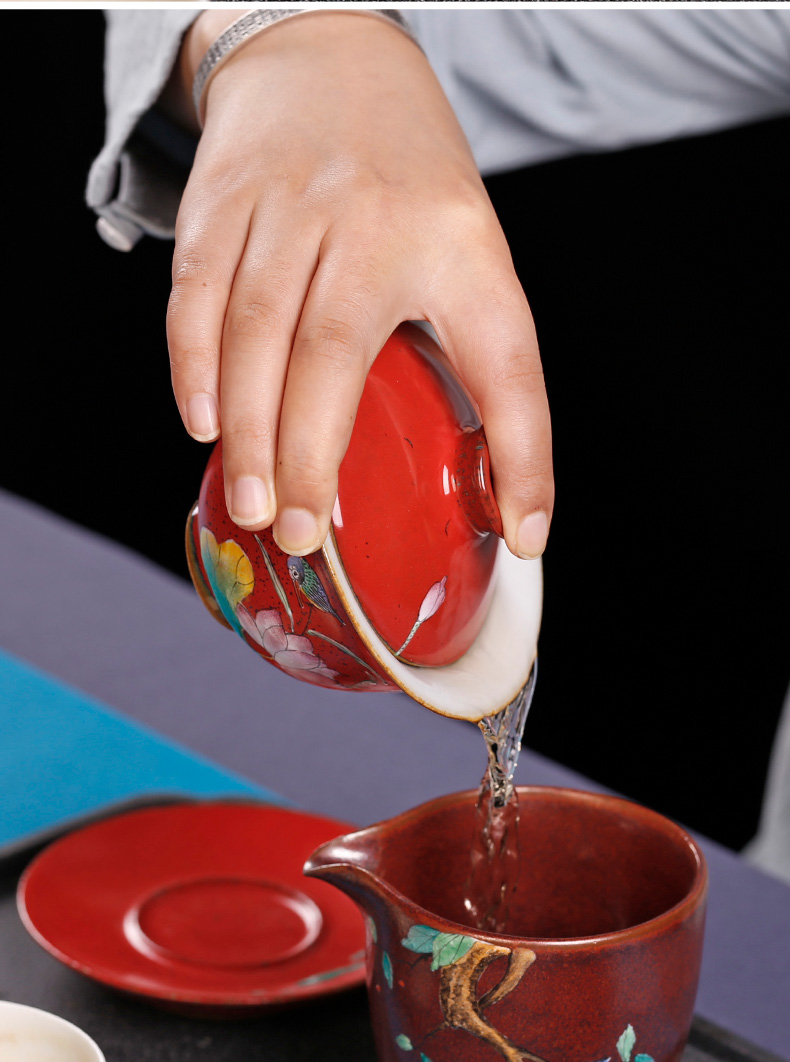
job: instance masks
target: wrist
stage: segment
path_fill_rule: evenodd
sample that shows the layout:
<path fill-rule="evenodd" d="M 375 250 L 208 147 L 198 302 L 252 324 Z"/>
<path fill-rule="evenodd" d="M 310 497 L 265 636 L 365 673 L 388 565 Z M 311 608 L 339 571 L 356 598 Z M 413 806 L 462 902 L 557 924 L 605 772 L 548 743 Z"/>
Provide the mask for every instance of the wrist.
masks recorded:
<path fill-rule="evenodd" d="M 199 136 L 200 129 L 194 109 L 192 93 L 195 75 L 204 56 L 215 40 L 235 21 L 250 8 L 236 8 L 201 11 L 184 34 L 178 57 L 168 82 L 160 98 L 159 104 L 168 115 L 189 131 Z"/>
<path fill-rule="evenodd" d="M 199 66 L 209 49 L 225 30 L 243 15 L 254 9 L 242 7 L 230 9 L 208 10 L 201 12 L 192 24 L 184 40 L 185 54 L 185 74 L 189 79 L 190 92 Z"/>
<path fill-rule="evenodd" d="M 327 21 L 336 28 L 338 21 L 348 28 L 349 24 L 364 22 L 390 27 L 384 33 L 396 31 L 396 35 L 419 48 L 402 14 L 396 10 L 341 9 L 337 10 L 303 9 L 275 11 L 280 17 L 262 25 L 256 15 L 267 13 L 254 8 L 241 9 L 204 11 L 195 20 L 185 35 L 174 72 L 160 102 L 171 115 L 197 135 L 201 132 L 208 86 L 215 73 L 228 62 L 232 62 L 239 52 L 257 51 L 260 38 L 269 38 L 269 32 L 284 22 L 326 25 L 327 15 L 334 16 Z M 322 30 L 315 37 L 318 47 L 331 41 L 333 34 Z M 192 114 L 189 113 L 189 98 L 193 101 Z M 237 36 L 235 24 L 241 23 Z M 244 20 L 250 14 L 254 21 Z M 223 35 L 229 36 L 229 41 L 223 41 Z M 262 50 L 269 50 L 265 42 Z M 245 21 L 249 24 L 241 29 Z M 312 36 L 308 29 L 307 38 Z"/>

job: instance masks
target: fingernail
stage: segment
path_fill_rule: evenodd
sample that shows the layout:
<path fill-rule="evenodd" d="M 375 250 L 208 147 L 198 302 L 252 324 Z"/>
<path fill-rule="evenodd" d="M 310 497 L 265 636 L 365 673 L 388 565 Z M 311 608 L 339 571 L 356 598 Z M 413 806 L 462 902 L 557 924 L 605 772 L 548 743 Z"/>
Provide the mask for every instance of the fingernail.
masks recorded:
<path fill-rule="evenodd" d="M 322 544 L 318 522 L 313 514 L 306 509 L 298 508 L 286 508 L 279 513 L 273 532 L 276 542 L 283 551 L 292 555 L 302 555 L 317 550 Z"/>
<path fill-rule="evenodd" d="M 253 525 L 265 522 L 269 515 L 269 496 L 265 485 L 261 479 L 253 476 L 241 476 L 232 484 L 230 515 L 234 522 L 241 525 Z"/>
<path fill-rule="evenodd" d="M 531 514 L 524 518 L 518 528 L 516 539 L 517 554 L 524 559 L 535 559 L 545 551 L 548 533 L 548 521 L 546 513 L 539 511 Z"/>
<path fill-rule="evenodd" d="M 212 395 L 205 393 L 192 395 L 186 404 L 186 412 L 187 426 L 190 434 L 199 440 L 209 440 L 215 438 L 219 430 L 219 421 L 216 403 Z"/>

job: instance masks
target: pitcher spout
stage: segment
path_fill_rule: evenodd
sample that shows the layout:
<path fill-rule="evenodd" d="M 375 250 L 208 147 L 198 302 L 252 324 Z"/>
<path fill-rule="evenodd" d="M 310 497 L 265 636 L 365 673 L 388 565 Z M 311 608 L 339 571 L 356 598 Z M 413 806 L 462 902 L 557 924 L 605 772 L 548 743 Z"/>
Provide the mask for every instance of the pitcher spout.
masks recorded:
<path fill-rule="evenodd" d="M 378 856 L 378 843 L 371 830 L 366 830 L 336 838 L 323 844 L 313 852 L 304 865 L 303 871 L 305 875 L 327 881 L 348 895 L 364 908 L 369 909 L 374 906 L 376 898 L 383 899 L 386 887 L 377 872 Z"/>

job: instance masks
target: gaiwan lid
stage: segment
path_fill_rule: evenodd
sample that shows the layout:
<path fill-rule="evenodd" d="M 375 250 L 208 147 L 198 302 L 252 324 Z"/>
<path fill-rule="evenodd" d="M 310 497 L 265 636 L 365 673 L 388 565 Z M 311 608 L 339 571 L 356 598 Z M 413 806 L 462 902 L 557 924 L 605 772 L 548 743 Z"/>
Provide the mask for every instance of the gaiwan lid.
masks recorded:
<path fill-rule="evenodd" d="M 504 709 L 526 682 L 536 653 L 542 598 L 541 562 L 513 558 L 501 537 L 501 522 L 491 487 L 488 448 L 473 406 L 437 344 L 417 325 L 401 325 L 387 342 L 369 371 L 346 456 L 342 462 L 330 533 L 322 550 L 303 558 L 290 558 L 278 550 L 269 530 L 252 534 L 232 524 L 224 506 L 220 445 L 213 453 L 186 540 L 193 578 L 206 604 L 206 580 L 225 618 L 252 647 L 282 668 L 287 656 L 266 652 L 268 626 L 259 638 L 261 624 L 274 624 L 275 610 L 254 595 L 272 580 L 290 619 L 291 638 L 301 638 L 300 648 L 317 654 L 320 642 L 322 667 L 296 676 L 321 685 L 349 688 L 402 689 L 424 705 L 443 714 L 476 720 Z M 215 554 L 232 541 L 250 566 L 248 597 L 238 599 L 231 614 L 213 579 L 206 535 Z M 367 663 L 377 682 L 338 679 L 350 656 Z M 303 632 L 298 622 L 304 606 L 313 606 Z M 203 572 L 195 570 L 202 549 Z"/>
<path fill-rule="evenodd" d="M 421 666 L 446 666 L 463 656 L 480 632 L 490 602 L 491 581 L 502 525 L 491 488 L 487 445 L 472 405 L 442 358 L 441 350 L 417 326 L 403 326 L 392 336 L 375 361 L 361 398 L 350 445 L 340 468 L 337 499 L 331 526 L 336 552 L 358 604 L 389 651 L 405 663 Z"/>

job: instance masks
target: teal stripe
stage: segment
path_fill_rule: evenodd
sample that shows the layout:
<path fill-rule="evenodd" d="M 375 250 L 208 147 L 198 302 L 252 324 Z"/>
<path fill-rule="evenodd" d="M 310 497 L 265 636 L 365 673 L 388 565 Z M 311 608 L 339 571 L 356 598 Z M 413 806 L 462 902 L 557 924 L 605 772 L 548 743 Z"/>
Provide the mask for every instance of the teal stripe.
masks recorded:
<path fill-rule="evenodd" d="M 142 725 L 68 685 L 0 650 L 0 852 L 114 805 L 150 796 L 245 797 L 288 806 L 291 802 Z"/>

